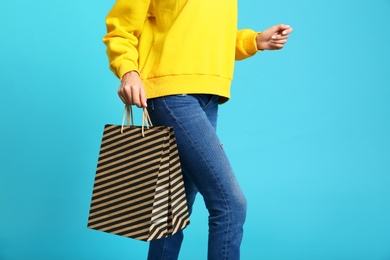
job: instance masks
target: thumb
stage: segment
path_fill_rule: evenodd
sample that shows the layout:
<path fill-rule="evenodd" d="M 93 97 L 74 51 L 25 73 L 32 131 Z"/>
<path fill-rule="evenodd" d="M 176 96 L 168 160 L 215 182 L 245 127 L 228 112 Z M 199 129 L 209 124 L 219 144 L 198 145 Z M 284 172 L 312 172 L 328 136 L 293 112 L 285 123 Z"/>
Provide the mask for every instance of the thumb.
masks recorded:
<path fill-rule="evenodd" d="M 280 25 L 277 25 L 279 29 L 280 30 L 284 30 L 290 28 L 290 26 L 288 25 L 282 24 L 278 24 Z"/>

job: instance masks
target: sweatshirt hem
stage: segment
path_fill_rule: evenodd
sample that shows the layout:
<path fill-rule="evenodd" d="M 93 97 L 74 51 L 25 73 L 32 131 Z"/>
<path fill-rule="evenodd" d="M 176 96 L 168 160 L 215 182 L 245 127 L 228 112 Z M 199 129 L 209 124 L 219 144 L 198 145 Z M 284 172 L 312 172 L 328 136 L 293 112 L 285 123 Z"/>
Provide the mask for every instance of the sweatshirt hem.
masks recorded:
<path fill-rule="evenodd" d="M 231 79 L 213 75 L 174 75 L 172 76 L 167 76 L 155 78 L 147 79 L 142 79 L 145 87 L 146 93 L 148 99 L 160 97 L 165 96 L 183 94 L 211 94 L 220 96 L 221 103 L 226 102 L 230 97 L 230 89 Z"/>

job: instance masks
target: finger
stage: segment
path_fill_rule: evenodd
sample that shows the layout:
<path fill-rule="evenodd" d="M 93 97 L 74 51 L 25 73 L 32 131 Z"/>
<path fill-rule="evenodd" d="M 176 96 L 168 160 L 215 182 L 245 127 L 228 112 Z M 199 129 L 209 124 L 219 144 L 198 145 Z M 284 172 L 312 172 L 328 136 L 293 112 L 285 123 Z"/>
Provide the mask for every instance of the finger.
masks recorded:
<path fill-rule="evenodd" d="M 143 90 L 143 87 L 136 86 L 132 88 L 132 104 L 136 105 L 138 108 L 145 107 L 146 99 L 145 94 L 142 94 Z"/>
<path fill-rule="evenodd" d="M 281 49 L 284 47 L 284 44 L 272 44 L 274 45 L 274 49 L 280 50 Z"/>
<path fill-rule="evenodd" d="M 122 87 L 121 86 L 118 90 L 118 95 L 124 104 L 129 104 L 128 99 L 127 101 L 126 95 L 125 95 Z"/>
<path fill-rule="evenodd" d="M 274 35 L 271 37 L 271 41 L 277 40 L 281 40 L 286 39 L 290 36 L 288 35 Z"/>
<path fill-rule="evenodd" d="M 269 45 L 269 49 L 272 50 L 279 50 L 283 48 L 284 46 L 284 44 L 282 43 L 278 43 L 270 42 Z"/>
<path fill-rule="evenodd" d="M 126 104 L 131 105 L 133 105 L 133 98 L 132 87 L 127 85 L 123 89 L 123 93 L 122 95 L 126 101 Z"/>
<path fill-rule="evenodd" d="M 147 107 L 147 100 L 144 88 L 141 88 L 140 93 L 140 98 L 141 106 L 145 108 Z"/>
<path fill-rule="evenodd" d="M 138 108 L 137 96 L 137 92 L 136 87 L 132 86 L 130 89 L 131 94 L 131 98 L 130 100 L 132 105 L 136 105 Z"/>
<path fill-rule="evenodd" d="M 287 43 L 287 39 L 279 39 L 277 40 L 271 40 L 271 43 L 278 44 L 286 44 Z"/>
<path fill-rule="evenodd" d="M 118 92 L 118 95 L 124 104 L 128 104 L 128 103 L 122 96 L 122 94 L 121 96 Z"/>
<path fill-rule="evenodd" d="M 293 30 L 291 27 L 285 30 L 283 30 L 282 35 L 289 35 Z"/>

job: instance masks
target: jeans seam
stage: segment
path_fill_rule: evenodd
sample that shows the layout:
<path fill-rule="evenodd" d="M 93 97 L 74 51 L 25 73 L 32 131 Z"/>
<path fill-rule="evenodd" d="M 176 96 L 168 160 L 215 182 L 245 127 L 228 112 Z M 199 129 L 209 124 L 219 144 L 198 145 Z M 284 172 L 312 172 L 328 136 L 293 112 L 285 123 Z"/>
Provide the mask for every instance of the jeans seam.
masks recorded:
<path fill-rule="evenodd" d="M 161 260 L 163 260 L 165 257 L 166 247 L 167 243 L 167 239 L 163 238 L 164 240 L 163 251 L 162 249 Z"/>

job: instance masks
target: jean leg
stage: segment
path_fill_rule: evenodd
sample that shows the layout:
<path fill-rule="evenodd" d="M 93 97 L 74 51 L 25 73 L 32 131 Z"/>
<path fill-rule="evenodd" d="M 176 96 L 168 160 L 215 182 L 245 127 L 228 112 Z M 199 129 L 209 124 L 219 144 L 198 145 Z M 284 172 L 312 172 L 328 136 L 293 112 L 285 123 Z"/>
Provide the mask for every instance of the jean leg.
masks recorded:
<path fill-rule="evenodd" d="M 181 245 L 184 237 L 183 230 L 179 230 L 178 232 L 173 235 L 166 236 L 160 239 L 150 241 L 148 256 L 147 260 L 174 260 L 178 259 L 179 254 Z M 191 214 L 192 210 L 192 207 L 194 203 L 197 192 L 196 188 L 192 181 L 188 178 L 186 174 L 183 174 L 183 179 L 185 186 L 186 195 L 189 213 Z"/>
<path fill-rule="evenodd" d="M 186 96 L 171 96 L 152 100 L 149 105 L 150 115 L 154 124 L 159 125 L 169 125 L 174 127 L 182 166 L 184 173 L 202 195 L 209 213 L 209 236 L 208 259 L 212 260 L 231 259 L 239 259 L 239 255 L 246 212 L 246 200 L 238 184 L 228 160 L 215 131 L 216 121 L 217 102 L 215 98 L 211 100 L 209 95 L 188 95 Z M 159 242 L 159 248 L 153 241 L 150 245 L 149 253 L 157 251 L 165 253 L 172 249 L 178 253 L 183 236 L 181 232 Z M 166 253 L 165 258 L 154 258 L 157 259 L 172 259 Z"/>

